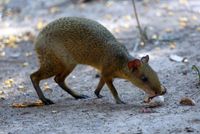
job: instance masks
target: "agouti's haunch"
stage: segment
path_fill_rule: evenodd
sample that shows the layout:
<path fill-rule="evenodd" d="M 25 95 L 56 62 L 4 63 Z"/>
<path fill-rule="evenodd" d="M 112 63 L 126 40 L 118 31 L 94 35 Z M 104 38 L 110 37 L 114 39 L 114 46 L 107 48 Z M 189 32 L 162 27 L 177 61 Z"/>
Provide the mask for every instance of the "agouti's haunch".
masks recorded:
<path fill-rule="evenodd" d="M 70 89 L 64 82 L 66 77 L 70 74 L 77 64 L 84 64 L 89 65 L 99 70 L 101 74 L 101 78 L 95 91 L 96 97 L 101 97 L 100 92 L 105 83 L 110 90 L 112 94 L 115 99 L 116 103 L 123 103 L 119 97 L 117 92 L 113 84 L 113 78 L 122 78 L 128 80 L 138 87 L 144 90 L 149 96 L 149 98 L 159 95 L 164 94 L 166 90 L 160 83 L 157 75 L 155 71 L 148 65 L 149 56 L 142 57 L 141 60 L 135 58 L 130 55 L 125 47 L 120 43 L 115 38 L 105 27 L 98 23 L 92 20 L 83 18 L 73 17 L 67 17 L 65 18 L 61 18 L 52 22 L 45 27 L 39 34 L 36 40 L 35 45 L 35 49 L 38 55 L 40 62 L 40 66 L 39 70 L 30 75 L 34 87 L 39 97 L 44 104 L 53 104 L 53 102 L 45 97 L 39 85 L 40 81 L 51 77 L 55 76 L 54 81 L 63 89 L 77 99 L 87 98 L 87 96 L 78 94 Z"/>

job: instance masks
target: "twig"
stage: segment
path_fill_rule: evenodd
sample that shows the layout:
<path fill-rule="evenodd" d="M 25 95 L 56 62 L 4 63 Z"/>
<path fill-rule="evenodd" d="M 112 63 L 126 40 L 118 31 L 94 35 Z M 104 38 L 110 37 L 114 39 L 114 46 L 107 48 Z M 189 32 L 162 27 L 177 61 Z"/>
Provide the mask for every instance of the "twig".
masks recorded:
<path fill-rule="evenodd" d="M 196 71 L 199 79 L 199 85 L 200 83 L 200 72 L 198 68 L 194 65 L 192 66 L 192 70 Z"/>
<path fill-rule="evenodd" d="M 142 30 L 138 16 L 135 4 L 135 2 L 136 1 L 132 0 L 134 12 L 136 19 L 138 27 L 141 37 L 142 42 L 145 44 L 148 40 L 147 36 L 145 32 L 145 31 Z"/>

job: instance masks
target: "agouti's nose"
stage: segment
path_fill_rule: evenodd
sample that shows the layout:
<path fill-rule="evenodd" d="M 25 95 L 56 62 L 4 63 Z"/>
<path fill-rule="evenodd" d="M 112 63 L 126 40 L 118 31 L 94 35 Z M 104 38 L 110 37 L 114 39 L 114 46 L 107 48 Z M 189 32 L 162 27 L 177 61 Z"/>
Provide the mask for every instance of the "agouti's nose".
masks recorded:
<path fill-rule="evenodd" d="M 164 95 L 167 91 L 167 90 L 163 85 L 162 88 L 161 95 Z"/>

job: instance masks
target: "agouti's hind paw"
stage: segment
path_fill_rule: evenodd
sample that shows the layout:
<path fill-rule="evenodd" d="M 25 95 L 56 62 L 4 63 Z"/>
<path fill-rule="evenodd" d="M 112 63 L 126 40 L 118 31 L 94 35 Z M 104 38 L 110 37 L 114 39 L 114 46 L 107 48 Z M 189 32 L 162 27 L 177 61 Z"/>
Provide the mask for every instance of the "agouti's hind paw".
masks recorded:
<path fill-rule="evenodd" d="M 97 98 L 102 98 L 105 97 L 100 94 L 97 95 L 96 93 Z"/>
<path fill-rule="evenodd" d="M 74 98 L 77 99 L 84 99 L 91 98 L 89 96 L 85 95 L 80 95 Z"/>
<path fill-rule="evenodd" d="M 41 100 L 43 101 L 42 102 L 46 105 L 51 105 L 55 103 L 49 99 L 45 98 Z"/>

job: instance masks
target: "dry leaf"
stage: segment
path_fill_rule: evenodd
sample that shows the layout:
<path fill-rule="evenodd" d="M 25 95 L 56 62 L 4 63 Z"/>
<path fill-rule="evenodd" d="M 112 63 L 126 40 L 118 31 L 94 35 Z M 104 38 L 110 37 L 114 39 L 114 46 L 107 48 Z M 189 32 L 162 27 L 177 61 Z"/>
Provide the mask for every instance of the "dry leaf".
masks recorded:
<path fill-rule="evenodd" d="M 60 10 L 60 8 L 58 7 L 51 7 L 49 11 L 51 11 L 49 12 L 53 14 L 59 12 Z"/>
<path fill-rule="evenodd" d="M 179 26 L 182 28 L 185 28 L 187 25 L 187 23 L 185 22 L 179 22 Z"/>
<path fill-rule="evenodd" d="M 37 107 L 42 106 L 45 104 L 40 100 L 39 100 L 35 102 L 29 102 L 17 103 L 13 103 L 12 106 L 14 108 L 22 108 L 33 107 Z"/>
<path fill-rule="evenodd" d="M 4 85 L 9 88 L 11 88 L 13 86 L 14 80 L 13 79 L 9 79 L 4 81 Z"/>
<path fill-rule="evenodd" d="M 4 95 L 4 92 L 2 91 L 0 91 L 0 95 Z"/>
<path fill-rule="evenodd" d="M 188 4 L 188 0 L 179 0 L 179 3 L 183 5 L 187 5 Z"/>
<path fill-rule="evenodd" d="M 183 105 L 194 106 L 196 104 L 194 100 L 190 98 L 186 97 L 185 97 L 180 100 L 180 104 Z"/>
<path fill-rule="evenodd" d="M 18 90 L 22 92 L 26 92 L 26 88 L 22 85 L 19 85 L 18 88 Z"/>
<path fill-rule="evenodd" d="M 114 28 L 114 32 L 116 33 L 120 33 L 121 29 L 120 31 L 120 28 Z"/>
<path fill-rule="evenodd" d="M 185 28 L 187 26 L 188 22 L 189 21 L 187 17 L 180 17 L 179 20 L 179 25 L 181 28 Z"/>
<path fill-rule="evenodd" d="M 170 33 L 174 31 L 170 28 L 166 28 L 164 31 L 168 33 Z"/>
<path fill-rule="evenodd" d="M 169 16 L 173 16 L 175 14 L 171 11 L 169 11 L 168 14 Z"/>
<path fill-rule="evenodd" d="M 132 19 L 131 15 L 125 15 L 124 17 L 126 21 L 128 21 L 132 20 Z"/>
<path fill-rule="evenodd" d="M 169 46 L 171 49 L 175 49 L 176 47 L 176 43 L 175 42 L 171 42 L 170 41 Z"/>
<path fill-rule="evenodd" d="M 16 48 L 19 46 L 16 45 L 17 39 L 18 38 L 14 35 L 9 36 L 8 38 L 3 40 L 3 43 L 7 45 L 7 46 L 12 48 Z"/>
<path fill-rule="evenodd" d="M 110 7 L 113 6 L 114 2 L 112 1 L 107 1 L 106 3 L 106 7 Z"/>
<path fill-rule="evenodd" d="M 126 23 L 123 25 L 124 28 L 129 29 L 130 28 L 130 24 Z"/>
<path fill-rule="evenodd" d="M 180 17 L 179 20 L 181 22 L 186 22 L 187 23 L 188 22 L 188 18 L 186 17 Z"/>
<path fill-rule="evenodd" d="M 45 25 L 43 21 L 41 20 L 39 20 L 37 24 L 37 30 L 42 30 Z"/>
<path fill-rule="evenodd" d="M 162 7 L 162 8 L 169 11 L 170 10 L 173 8 L 171 7 L 167 4 L 164 4 L 160 6 Z"/>
<path fill-rule="evenodd" d="M 198 17 L 194 15 L 192 16 L 192 20 L 196 21 L 197 19 L 198 21 Z"/>

